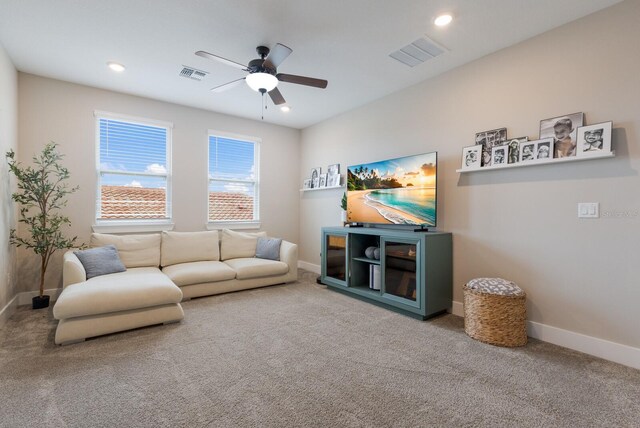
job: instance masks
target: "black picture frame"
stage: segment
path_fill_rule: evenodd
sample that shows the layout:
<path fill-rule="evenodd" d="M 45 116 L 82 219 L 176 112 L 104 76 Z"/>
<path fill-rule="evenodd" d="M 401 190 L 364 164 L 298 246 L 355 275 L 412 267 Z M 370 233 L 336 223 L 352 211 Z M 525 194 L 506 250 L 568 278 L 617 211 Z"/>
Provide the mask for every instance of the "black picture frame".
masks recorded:
<path fill-rule="evenodd" d="M 482 145 L 482 154 L 481 165 L 483 166 L 491 164 L 492 147 L 502 145 L 507 141 L 507 128 L 503 127 L 487 131 L 476 133 L 476 145 Z"/>

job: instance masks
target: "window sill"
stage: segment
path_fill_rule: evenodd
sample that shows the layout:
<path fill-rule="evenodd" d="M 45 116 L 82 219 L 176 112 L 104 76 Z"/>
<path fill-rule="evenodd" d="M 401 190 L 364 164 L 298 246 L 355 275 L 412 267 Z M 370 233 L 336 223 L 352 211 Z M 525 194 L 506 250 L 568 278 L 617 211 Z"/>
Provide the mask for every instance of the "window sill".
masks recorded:
<path fill-rule="evenodd" d="M 133 221 L 124 221 L 114 220 L 112 221 L 104 221 L 98 222 L 92 226 L 93 232 L 100 233 L 126 233 L 149 232 L 157 232 L 171 230 L 174 228 L 174 223 L 165 221 L 143 221 L 139 222 Z"/>
<path fill-rule="evenodd" d="M 246 221 L 242 222 L 232 221 L 217 221 L 213 222 L 207 222 L 207 230 L 233 229 L 235 230 L 240 229 L 260 229 L 261 225 L 260 221 Z"/>

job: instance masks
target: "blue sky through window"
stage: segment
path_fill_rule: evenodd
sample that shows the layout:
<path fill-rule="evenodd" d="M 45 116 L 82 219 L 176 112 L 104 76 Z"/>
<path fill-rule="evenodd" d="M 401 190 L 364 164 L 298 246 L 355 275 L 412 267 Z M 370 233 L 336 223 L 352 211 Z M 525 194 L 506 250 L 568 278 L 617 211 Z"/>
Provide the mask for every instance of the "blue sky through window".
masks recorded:
<path fill-rule="evenodd" d="M 209 191 L 223 191 L 253 195 L 254 191 L 254 187 L 253 183 L 229 182 L 225 180 L 255 180 L 254 153 L 254 143 L 215 136 L 209 136 L 209 171 L 208 169 L 209 180 L 215 180 L 209 183 Z"/>
<path fill-rule="evenodd" d="M 99 122 L 100 154 L 100 170 L 136 173 L 154 173 L 166 175 L 167 135 L 167 129 L 158 127 L 101 118 Z M 126 186 L 156 188 L 166 188 L 166 178 L 135 175 L 103 174 L 101 180 L 102 185 Z"/>

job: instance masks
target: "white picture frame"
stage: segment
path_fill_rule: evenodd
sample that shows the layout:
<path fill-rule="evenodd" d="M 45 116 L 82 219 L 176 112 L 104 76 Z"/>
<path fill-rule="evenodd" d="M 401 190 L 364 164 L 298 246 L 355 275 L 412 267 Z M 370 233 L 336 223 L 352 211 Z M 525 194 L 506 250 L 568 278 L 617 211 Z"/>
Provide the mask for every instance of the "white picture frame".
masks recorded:
<path fill-rule="evenodd" d="M 493 146 L 491 154 L 491 161 L 490 165 L 496 167 L 501 167 L 507 165 L 508 159 L 509 145 L 503 145 L 501 146 Z"/>
<path fill-rule="evenodd" d="M 322 188 L 326 187 L 327 185 L 327 173 L 323 173 L 325 174 L 320 174 L 319 179 L 319 187 Z"/>
<path fill-rule="evenodd" d="M 461 170 L 471 170 L 480 169 L 482 160 L 482 145 L 477 144 L 463 148 L 462 157 L 462 161 Z"/>
<path fill-rule="evenodd" d="M 536 141 L 528 141 L 521 144 L 519 148 L 519 163 L 527 162 L 531 162 L 535 161 L 535 155 Z"/>
<path fill-rule="evenodd" d="M 321 167 L 316 167 L 311 169 L 311 178 L 312 188 L 316 188 L 319 187 L 319 177 L 321 174 Z"/>
<path fill-rule="evenodd" d="M 554 147 L 554 138 L 547 138 L 536 141 L 535 152 L 535 161 L 544 161 L 548 160 L 553 159 Z"/>
<path fill-rule="evenodd" d="M 309 177 L 309 179 L 305 179 L 303 182 L 303 189 L 310 189 L 312 185 L 312 181 Z"/>
<path fill-rule="evenodd" d="M 327 180 L 327 187 L 336 187 L 340 186 L 340 174 L 331 174 L 333 175 L 328 175 Z"/>
<path fill-rule="evenodd" d="M 576 156 L 583 157 L 606 154 L 611 153 L 612 121 L 579 127 L 577 131 L 577 135 L 576 139 L 577 143 L 576 150 Z"/>

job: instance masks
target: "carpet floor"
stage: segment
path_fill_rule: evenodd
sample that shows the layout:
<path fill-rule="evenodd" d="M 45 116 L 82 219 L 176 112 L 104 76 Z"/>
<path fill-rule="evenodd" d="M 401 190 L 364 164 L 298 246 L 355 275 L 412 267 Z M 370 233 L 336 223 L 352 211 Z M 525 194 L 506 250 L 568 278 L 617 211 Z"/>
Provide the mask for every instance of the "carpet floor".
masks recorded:
<path fill-rule="evenodd" d="M 179 324 L 139 329 L 61 347 L 53 344 L 56 323 L 50 311 L 20 308 L 0 332 L 0 426 L 5 427 L 251 427 L 338 427 L 418 427 L 423 426 L 466 427 L 640 427 L 640 371 L 536 340 L 521 348 L 500 348 L 474 341 L 464 334 L 462 318 L 447 314 L 424 323 L 340 294 L 314 283 L 316 275 L 300 270 L 300 282 L 198 299 L 183 303 L 186 319 Z"/>

